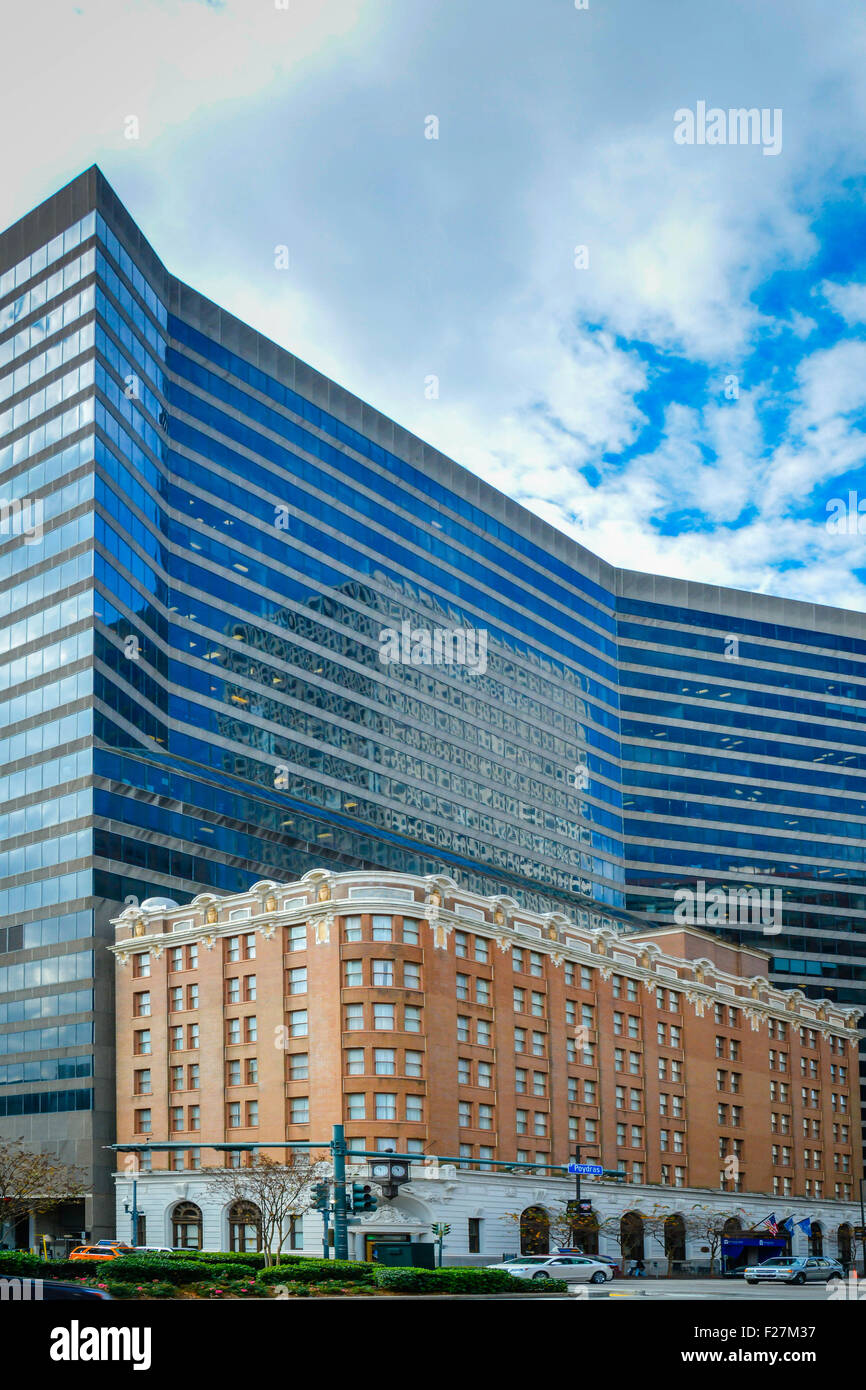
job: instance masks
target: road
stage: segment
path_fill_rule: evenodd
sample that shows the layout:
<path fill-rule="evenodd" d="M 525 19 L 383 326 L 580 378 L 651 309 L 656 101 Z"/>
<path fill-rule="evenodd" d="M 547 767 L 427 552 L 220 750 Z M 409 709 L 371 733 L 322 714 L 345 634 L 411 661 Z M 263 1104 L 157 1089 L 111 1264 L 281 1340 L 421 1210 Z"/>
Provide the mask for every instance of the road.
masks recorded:
<path fill-rule="evenodd" d="M 576 1297 L 640 1300 L 659 1299 L 728 1301 L 747 1302 L 782 1301 L 786 1302 L 843 1301 L 837 1297 L 831 1300 L 830 1293 L 824 1284 L 809 1284 L 802 1286 L 780 1286 L 769 1284 L 747 1285 L 743 1279 L 642 1280 L 618 1279 L 603 1286 L 575 1286 L 582 1290 Z M 845 1287 L 846 1301 L 866 1301 L 866 1281 L 861 1281 L 860 1286 L 850 1284 Z"/>

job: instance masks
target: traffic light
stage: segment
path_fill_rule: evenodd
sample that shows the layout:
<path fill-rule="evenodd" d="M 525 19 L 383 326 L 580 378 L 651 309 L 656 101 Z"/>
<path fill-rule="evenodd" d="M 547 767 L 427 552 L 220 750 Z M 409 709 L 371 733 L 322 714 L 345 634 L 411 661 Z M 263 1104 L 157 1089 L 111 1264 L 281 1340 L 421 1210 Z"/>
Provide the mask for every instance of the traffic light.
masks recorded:
<path fill-rule="evenodd" d="M 350 1201 L 352 1211 L 356 1213 L 376 1211 L 378 1203 L 369 1184 L 363 1184 L 359 1182 L 352 1182 L 351 1186 Z"/>
<path fill-rule="evenodd" d="M 314 1196 L 313 1207 L 318 1211 L 324 1213 L 328 1212 L 330 1204 L 330 1188 L 328 1182 L 318 1182 L 314 1188 Z"/>

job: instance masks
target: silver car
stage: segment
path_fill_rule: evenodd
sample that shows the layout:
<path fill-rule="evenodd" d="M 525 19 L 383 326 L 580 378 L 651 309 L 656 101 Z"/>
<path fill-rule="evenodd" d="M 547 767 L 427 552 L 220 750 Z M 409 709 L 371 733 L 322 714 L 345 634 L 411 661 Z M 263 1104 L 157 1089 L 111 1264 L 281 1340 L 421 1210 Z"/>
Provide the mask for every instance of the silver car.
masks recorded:
<path fill-rule="evenodd" d="M 588 1282 L 600 1284 L 613 1278 L 613 1270 L 610 1265 L 586 1256 L 557 1254 L 545 1256 L 525 1256 L 487 1267 L 504 1270 L 518 1277 L 535 1280 L 562 1279 L 572 1282 Z"/>
<path fill-rule="evenodd" d="M 774 1257 L 754 1266 L 748 1267 L 744 1273 L 744 1278 L 747 1283 L 756 1283 L 760 1281 L 769 1281 L 799 1285 L 809 1282 L 826 1282 L 835 1278 L 844 1278 L 844 1269 L 839 1262 L 823 1257 Z"/>

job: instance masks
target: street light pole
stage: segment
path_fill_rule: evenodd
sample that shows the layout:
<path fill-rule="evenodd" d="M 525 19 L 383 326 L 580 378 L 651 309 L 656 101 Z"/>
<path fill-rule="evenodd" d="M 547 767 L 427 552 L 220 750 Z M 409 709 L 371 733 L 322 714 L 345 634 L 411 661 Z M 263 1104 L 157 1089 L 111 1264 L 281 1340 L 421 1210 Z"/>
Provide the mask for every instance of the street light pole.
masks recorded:
<path fill-rule="evenodd" d="M 346 1145 L 343 1125 L 333 1125 L 332 1149 L 335 1187 L 334 1192 L 334 1258 L 344 1260 L 348 1259 L 348 1230 L 346 1192 Z"/>
<path fill-rule="evenodd" d="M 866 1280 L 866 1217 L 864 1217 L 864 1183 L 866 1183 L 866 1179 L 862 1175 L 859 1182 L 860 1200 L 861 1222 L 860 1232 L 861 1236 L 861 1248 L 863 1275 L 864 1280 Z"/>
<path fill-rule="evenodd" d="M 137 1246 L 138 1224 L 137 1193 L 137 1176 L 133 1176 L 132 1185 L 131 1228 L 131 1245 Z"/>

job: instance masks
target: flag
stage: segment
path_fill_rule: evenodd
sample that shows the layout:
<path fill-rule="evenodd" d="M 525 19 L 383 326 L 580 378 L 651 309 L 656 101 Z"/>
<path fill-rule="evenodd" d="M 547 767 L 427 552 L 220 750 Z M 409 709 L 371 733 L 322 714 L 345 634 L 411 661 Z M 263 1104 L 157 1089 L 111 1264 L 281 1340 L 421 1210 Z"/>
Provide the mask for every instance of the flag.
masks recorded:
<path fill-rule="evenodd" d="M 811 1222 L 810 1218 L 806 1217 L 796 1223 L 797 1226 L 803 1231 L 805 1235 L 810 1236 L 811 1234 Z"/>
<path fill-rule="evenodd" d="M 769 1229 L 771 1236 L 776 1236 L 778 1233 L 778 1225 L 775 1217 L 775 1213 L 771 1213 L 761 1224 L 763 1224 Z"/>
<path fill-rule="evenodd" d="M 779 1228 L 787 1234 L 792 1236 L 794 1222 L 792 1216 L 788 1216 L 783 1222 L 779 1223 Z"/>

